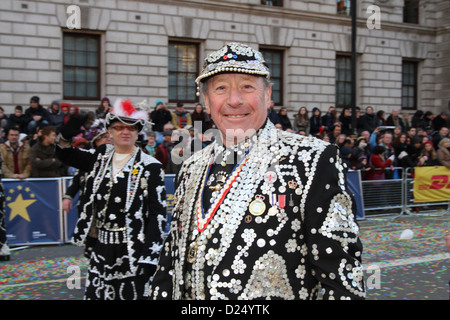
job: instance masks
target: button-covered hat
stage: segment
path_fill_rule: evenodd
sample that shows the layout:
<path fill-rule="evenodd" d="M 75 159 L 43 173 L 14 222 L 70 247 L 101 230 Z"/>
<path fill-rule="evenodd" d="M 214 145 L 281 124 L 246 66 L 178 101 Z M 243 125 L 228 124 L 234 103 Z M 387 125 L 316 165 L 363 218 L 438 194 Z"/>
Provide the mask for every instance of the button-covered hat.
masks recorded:
<path fill-rule="evenodd" d="M 253 75 L 263 76 L 269 79 L 270 77 L 270 72 L 268 67 L 266 64 L 262 54 L 247 45 L 233 42 L 225 44 L 222 48 L 210 54 L 206 57 L 203 69 L 195 81 L 197 85 L 197 95 L 199 95 L 199 84 L 210 77 L 220 73 L 245 73 Z"/>
<path fill-rule="evenodd" d="M 117 120 L 127 125 L 137 125 L 140 132 L 145 125 L 148 119 L 148 114 L 146 111 L 137 109 L 134 107 L 130 99 L 123 101 L 119 98 L 114 104 L 113 108 L 109 112 L 106 117 L 106 127 L 109 127 L 113 122 Z"/>

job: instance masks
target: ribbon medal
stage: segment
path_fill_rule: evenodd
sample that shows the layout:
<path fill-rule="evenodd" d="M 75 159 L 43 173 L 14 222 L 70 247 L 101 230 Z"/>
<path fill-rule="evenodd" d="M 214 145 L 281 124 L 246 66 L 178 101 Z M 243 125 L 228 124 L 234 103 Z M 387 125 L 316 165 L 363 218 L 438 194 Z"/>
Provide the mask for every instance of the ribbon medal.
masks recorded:
<path fill-rule="evenodd" d="M 270 196 L 269 201 L 271 205 L 271 207 L 268 211 L 268 215 L 271 216 L 275 216 L 277 214 L 278 210 L 276 205 L 277 203 L 277 195 L 273 193 L 271 193 Z"/>

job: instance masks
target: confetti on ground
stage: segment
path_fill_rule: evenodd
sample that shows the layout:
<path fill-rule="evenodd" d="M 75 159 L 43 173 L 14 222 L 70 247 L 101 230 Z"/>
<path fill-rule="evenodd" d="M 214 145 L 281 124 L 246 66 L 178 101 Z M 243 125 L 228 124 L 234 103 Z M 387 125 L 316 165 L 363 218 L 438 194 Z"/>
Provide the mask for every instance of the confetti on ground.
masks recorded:
<path fill-rule="evenodd" d="M 449 255 L 446 251 L 443 238 L 445 229 L 450 227 L 450 214 L 439 217 L 414 215 L 410 216 L 403 216 L 396 219 L 385 218 L 369 219 L 359 221 L 361 231 L 360 236 L 364 248 L 362 257 L 364 268 L 367 291 L 366 299 L 371 300 L 449 300 Z M 82 249 L 66 245 L 24 249 L 13 253 L 9 262 L 0 262 L 0 300 L 79 300 L 83 298 L 84 292 L 84 279 L 86 272 L 87 261 L 82 255 Z M 408 240 L 399 240 L 401 232 L 407 229 L 414 231 L 413 239 Z M 72 283 L 73 270 L 79 270 L 81 279 L 78 287 L 71 288 L 71 284 L 76 284 L 76 278 Z"/>
<path fill-rule="evenodd" d="M 385 218 L 364 220 L 360 222 L 361 232 L 360 236 L 364 247 L 363 252 L 363 259 L 368 287 L 367 294 L 367 300 L 449 300 L 449 292 L 450 270 L 449 258 L 444 241 L 445 230 L 450 227 L 450 214 L 440 216 L 403 216 L 396 219 Z M 415 234 L 411 240 L 400 240 L 401 233 L 409 228 Z M 371 286 L 371 280 L 378 280 L 375 287 Z M 375 277 L 375 272 L 379 272 L 378 278 Z"/>
<path fill-rule="evenodd" d="M 49 300 L 53 299 L 64 300 L 73 300 L 82 297 L 84 290 L 84 279 L 87 260 L 82 257 L 62 257 L 51 259 L 41 257 L 31 260 L 14 263 L 13 261 L 0 264 L 0 295 L 2 300 L 37 300 L 42 299 Z"/>

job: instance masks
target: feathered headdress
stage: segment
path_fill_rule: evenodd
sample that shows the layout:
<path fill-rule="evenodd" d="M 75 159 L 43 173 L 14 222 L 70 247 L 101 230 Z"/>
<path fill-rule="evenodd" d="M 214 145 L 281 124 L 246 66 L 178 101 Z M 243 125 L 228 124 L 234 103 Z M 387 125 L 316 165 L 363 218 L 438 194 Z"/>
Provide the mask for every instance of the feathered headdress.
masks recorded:
<path fill-rule="evenodd" d="M 136 109 L 133 105 L 130 99 L 125 100 L 117 99 L 113 107 L 107 115 L 106 118 L 106 126 L 108 127 L 116 120 L 120 121 L 125 124 L 130 125 L 138 125 L 141 131 L 148 119 L 148 112 L 143 110 Z"/>

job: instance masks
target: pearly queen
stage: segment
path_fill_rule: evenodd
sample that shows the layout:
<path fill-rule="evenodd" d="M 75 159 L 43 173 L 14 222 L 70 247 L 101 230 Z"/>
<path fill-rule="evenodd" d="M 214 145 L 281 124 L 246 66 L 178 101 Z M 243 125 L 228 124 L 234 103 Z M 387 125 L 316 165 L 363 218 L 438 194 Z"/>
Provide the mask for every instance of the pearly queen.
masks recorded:
<path fill-rule="evenodd" d="M 361 262 L 362 245 L 358 237 L 359 228 L 355 220 L 356 207 L 353 198 L 346 185 L 344 168 L 336 146 L 320 140 L 277 130 L 269 120 L 245 142 L 227 149 L 217 141 L 195 154 L 184 163 L 177 178 L 170 232 L 163 246 L 158 266 L 152 283 L 150 296 L 155 299 L 228 299 L 235 300 L 266 299 L 359 299 L 364 297 L 363 274 Z M 230 165 L 220 164 L 227 156 L 237 160 Z"/>

